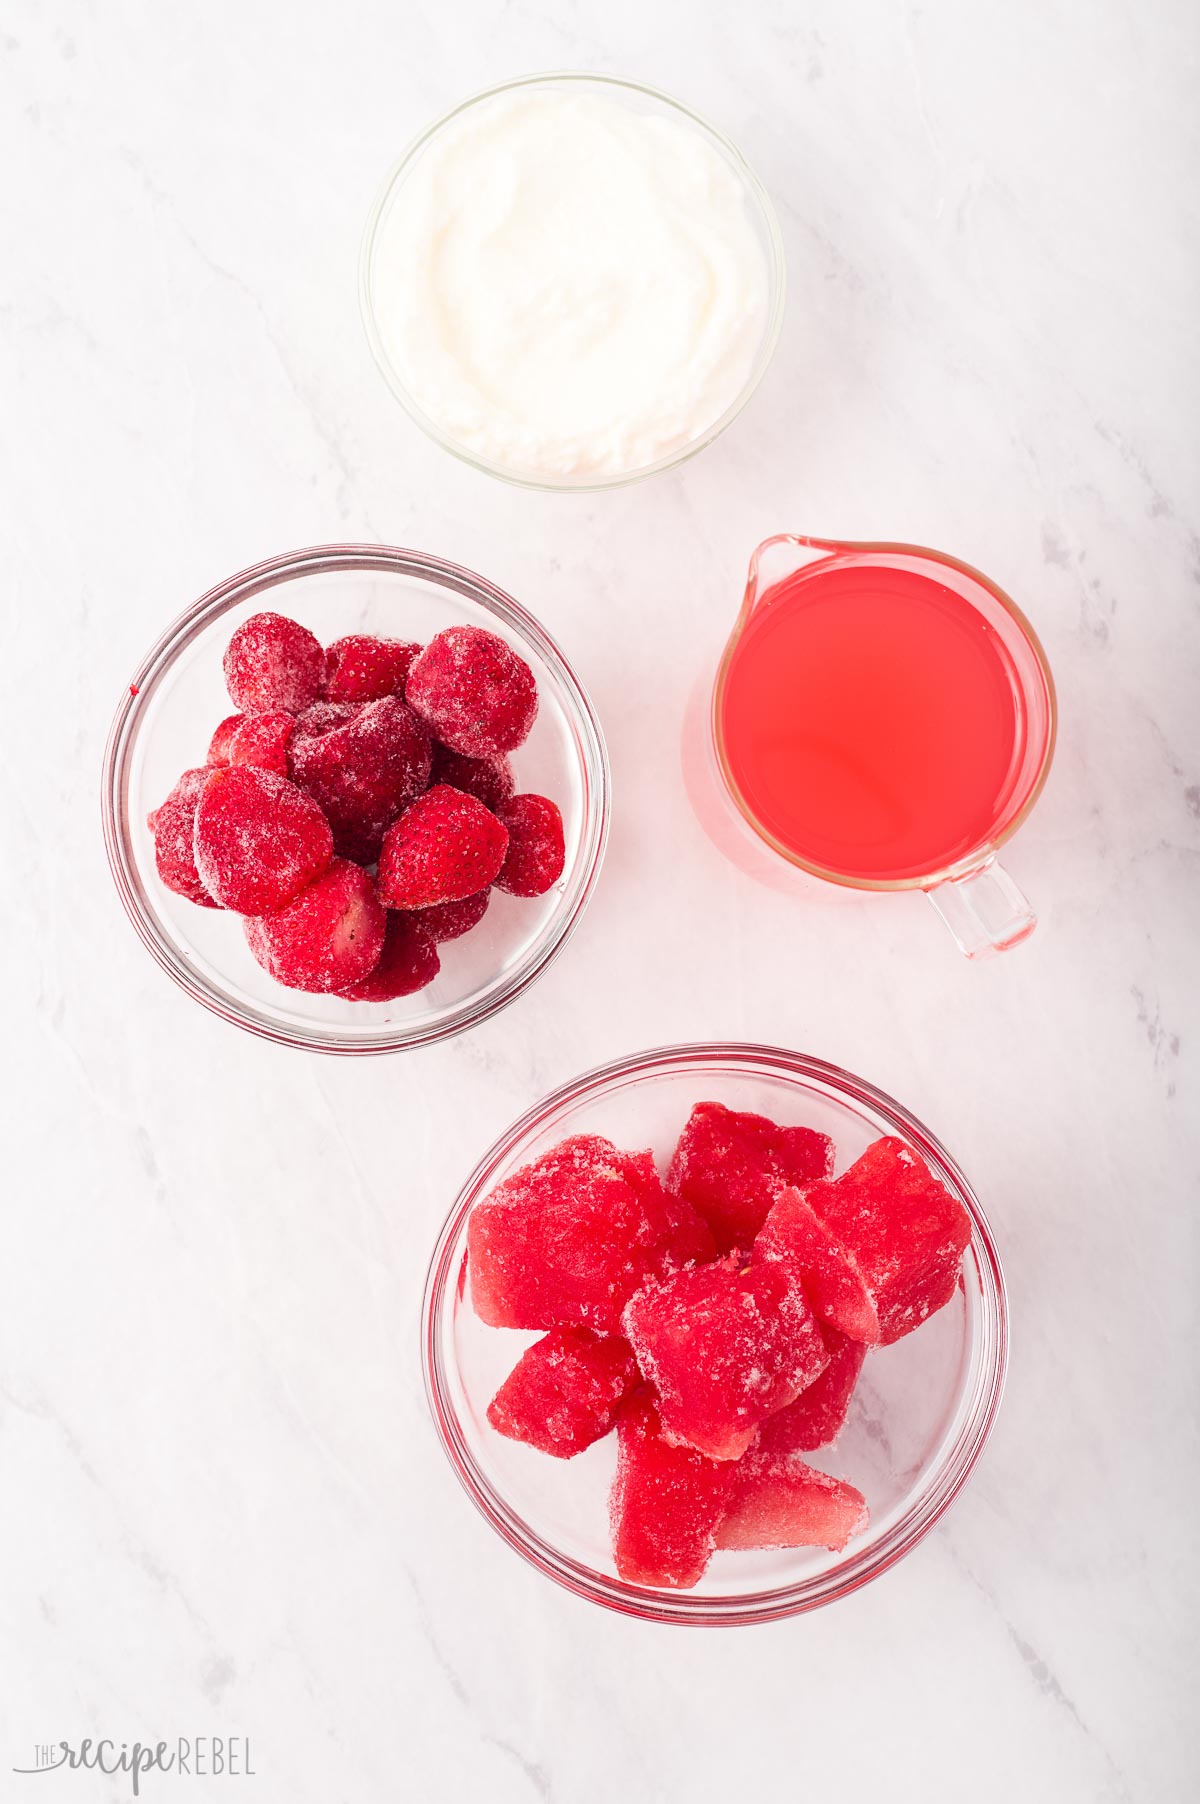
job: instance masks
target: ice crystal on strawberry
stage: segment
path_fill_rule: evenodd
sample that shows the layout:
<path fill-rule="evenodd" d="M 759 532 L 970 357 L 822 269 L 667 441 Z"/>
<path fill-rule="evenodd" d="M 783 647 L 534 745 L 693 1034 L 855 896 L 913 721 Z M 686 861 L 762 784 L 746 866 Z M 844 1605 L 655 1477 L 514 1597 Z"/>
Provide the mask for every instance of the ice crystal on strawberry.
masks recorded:
<path fill-rule="evenodd" d="M 325 697 L 332 702 L 364 702 L 403 692 L 412 663 L 421 650 L 420 644 L 360 634 L 353 634 L 336 640 L 328 647 L 328 674 L 325 686 Z"/>
<path fill-rule="evenodd" d="M 233 737 L 243 722 L 244 716 L 239 712 L 228 716 L 219 723 L 211 738 L 206 759 L 207 764 L 211 766 L 227 765 L 230 761 L 230 749 Z"/>
<path fill-rule="evenodd" d="M 326 653 L 314 635 L 299 623 L 269 610 L 250 617 L 234 631 L 224 656 L 224 671 L 227 689 L 236 707 L 247 714 L 283 710 L 295 714 L 316 700 L 322 694 L 326 672 Z"/>
<path fill-rule="evenodd" d="M 565 859 L 563 820 L 557 804 L 537 794 L 515 795 L 498 809 L 498 817 L 508 832 L 508 845 L 504 861 L 495 879 L 496 887 L 515 896 L 531 898 L 544 894 L 562 875 Z"/>
<path fill-rule="evenodd" d="M 436 635 L 413 663 L 404 692 L 407 700 L 446 747 L 473 758 L 495 758 L 514 751 L 527 738 L 537 712 L 537 685 L 528 664 L 498 635 L 474 626 L 451 626 Z"/>
<path fill-rule="evenodd" d="M 367 874 L 351 862 L 337 859 L 284 908 L 244 921 L 245 936 L 255 958 L 277 981 L 297 990 L 319 993 L 343 992 L 348 985 L 362 982 L 379 962 L 385 935 L 385 914 Z"/>
<path fill-rule="evenodd" d="M 439 974 L 440 962 L 435 940 L 419 922 L 418 917 L 388 910 L 385 938 L 378 961 L 366 976 L 339 989 L 338 993 L 348 1000 L 380 1003 L 414 994 L 428 987 Z"/>
<path fill-rule="evenodd" d="M 232 766 L 210 770 L 200 792 L 195 813 L 194 846 L 197 871 L 206 889 L 223 907 L 252 916 L 283 907 L 327 868 L 333 855 L 332 834 L 324 815 L 314 802 L 286 778 L 249 766 Z"/>
<path fill-rule="evenodd" d="M 288 749 L 293 735 L 295 721 L 292 715 L 282 710 L 244 716 L 230 737 L 227 762 L 231 765 L 251 765 L 286 777 L 289 773 Z"/>
<path fill-rule="evenodd" d="M 478 758 L 463 755 L 438 742 L 434 746 L 430 785 L 446 784 L 474 797 L 495 813 L 510 799 L 515 789 L 515 781 L 510 763 L 506 757 Z"/>
<path fill-rule="evenodd" d="M 378 856 L 387 827 L 422 793 L 429 778 L 431 751 L 428 732 L 398 696 L 388 696 L 355 708 L 348 718 L 337 720 L 322 731 L 314 731 L 315 710 L 311 710 L 293 739 L 290 770 L 295 781 L 320 805 L 330 823 L 339 851 L 370 863 Z"/>
<path fill-rule="evenodd" d="M 459 900 L 429 905 L 414 912 L 412 917 L 435 943 L 442 943 L 459 938 L 471 931 L 479 924 L 487 910 L 490 899 L 490 890 L 484 890 L 476 894 Z"/>
<path fill-rule="evenodd" d="M 443 784 L 429 790 L 411 805 L 386 832 L 379 858 L 380 893 L 389 908 L 416 909 L 439 903 L 461 901 L 490 886 L 502 867 L 508 843 L 507 830 L 481 802 Z"/>
<path fill-rule="evenodd" d="M 174 892 L 199 905 L 212 908 L 220 906 L 203 882 L 197 869 L 194 847 L 194 823 L 199 796 L 210 774 L 209 766 L 185 771 L 160 807 L 149 814 L 147 824 L 154 840 L 156 867 L 161 881 Z"/>

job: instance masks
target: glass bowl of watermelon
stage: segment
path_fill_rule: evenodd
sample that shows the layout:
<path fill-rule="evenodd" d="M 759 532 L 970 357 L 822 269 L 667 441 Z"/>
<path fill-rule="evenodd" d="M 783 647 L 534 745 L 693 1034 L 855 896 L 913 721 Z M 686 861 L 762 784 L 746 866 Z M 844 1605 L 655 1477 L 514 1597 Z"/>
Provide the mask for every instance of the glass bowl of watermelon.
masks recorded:
<path fill-rule="evenodd" d="M 383 1053 L 434 1042 L 475 1026 L 521 995 L 564 947 L 591 896 L 604 854 L 610 798 L 607 758 L 599 724 L 584 689 L 558 645 L 526 609 L 482 576 L 425 553 L 379 545 L 329 545 L 282 555 L 233 576 L 194 603 L 148 652 L 120 700 L 106 752 L 101 805 L 110 867 L 126 912 L 153 959 L 194 999 L 233 1024 L 278 1043 L 339 1054 Z M 424 669 L 423 701 L 413 692 Z"/>
<path fill-rule="evenodd" d="M 802 1613 L 855 1591 L 913 1549 L 960 1492 L 988 1440 L 1001 1399 L 1009 1340 L 1004 1282 L 992 1231 L 969 1182 L 942 1144 L 904 1107 L 856 1075 L 796 1052 L 748 1044 L 697 1044 L 641 1053 L 578 1078 L 527 1111 L 480 1160 L 453 1206 L 434 1252 L 425 1293 L 423 1358 L 430 1406 L 448 1459 L 473 1502 L 511 1548 L 572 1592 L 629 1616 L 681 1624 L 747 1624 Z"/>

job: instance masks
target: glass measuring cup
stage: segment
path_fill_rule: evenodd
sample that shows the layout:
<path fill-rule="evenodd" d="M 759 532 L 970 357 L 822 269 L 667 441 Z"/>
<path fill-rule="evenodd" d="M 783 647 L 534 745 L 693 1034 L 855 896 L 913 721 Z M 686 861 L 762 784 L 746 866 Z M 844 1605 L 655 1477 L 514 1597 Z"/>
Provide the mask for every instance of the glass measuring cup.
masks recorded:
<path fill-rule="evenodd" d="M 786 534 L 767 539 L 752 556 L 743 603 L 710 689 L 706 678 L 692 699 L 685 737 L 685 780 L 700 821 L 719 848 L 758 879 L 788 887 L 815 879 L 858 891 L 921 890 L 929 895 L 965 956 L 975 958 L 1019 944 L 1037 924 L 1033 910 L 995 855 L 1029 813 L 1045 781 L 1053 753 L 1056 719 L 1054 685 L 1043 649 L 1028 622 L 1005 593 L 974 568 L 929 548 L 887 543 L 842 543 Z"/>

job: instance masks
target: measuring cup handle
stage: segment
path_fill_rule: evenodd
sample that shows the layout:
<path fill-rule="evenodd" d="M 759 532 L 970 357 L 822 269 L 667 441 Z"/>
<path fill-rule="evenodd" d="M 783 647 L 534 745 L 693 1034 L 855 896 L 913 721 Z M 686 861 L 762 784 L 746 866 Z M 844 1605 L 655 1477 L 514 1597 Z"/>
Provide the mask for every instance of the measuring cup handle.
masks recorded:
<path fill-rule="evenodd" d="M 1012 948 L 1029 936 L 1036 925 L 1036 915 L 1018 886 L 999 863 L 992 859 L 959 877 L 948 879 L 926 893 L 962 952 L 968 959 L 977 959 Z"/>

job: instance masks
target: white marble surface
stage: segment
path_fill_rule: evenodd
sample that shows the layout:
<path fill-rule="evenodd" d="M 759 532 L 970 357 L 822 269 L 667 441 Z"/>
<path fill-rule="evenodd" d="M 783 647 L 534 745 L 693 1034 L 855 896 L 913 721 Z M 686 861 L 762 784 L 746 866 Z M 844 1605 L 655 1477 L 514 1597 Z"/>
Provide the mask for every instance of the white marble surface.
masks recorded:
<path fill-rule="evenodd" d="M 145 1782 L 143 1796 L 362 1804 L 578 1804 L 806 1797 L 1166 1803 L 1194 1795 L 1196 1234 L 1198 732 L 1197 23 L 1187 0 L 962 0 L 451 5 L 7 0 L 0 17 L 2 456 L 6 1193 L 0 1273 L 0 1794 L 20 1800 L 127 1797 L 128 1787 L 75 1775 L 10 1778 L 38 1741 L 87 1735 L 248 1734 L 256 1779 Z M 428 1423 L 418 1368 L 419 1292 L 434 1231 L 476 1153 L 532 1098 L 591 1064 L 646 1044 L 713 1035 L 774 1039 L 850 1065 L 901 1097 L 944 1136 L 979 1185 L 1004 1245 L 1015 1322 L 1011 1384 L 992 1447 L 959 1505 L 911 1558 L 859 1596 L 809 1618 L 740 1634 L 655 1631 L 608 1617 L 546 1583 L 502 1547 L 460 1494 Z M 330 538 L 382 539 L 443 552 L 493 576 L 546 618 L 591 686 L 608 732 L 618 795 L 610 855 L 594 904 L 569 953 L 528 999 L 471 1037 L 418 1056 L 348 1064 L 274 1051 L 200 1013 L 150 964 L 115 902 L 97 829 L 97 767 L 112 705 L 160 626 L 209 584 L 265 554 Z M 454 463 L 410 429 L 371 366 L 355 308 L 357 236 L 378 178 L 409 134 L 463 94 L 509 74 L 558 65 L 628 73 L 676 91 L 740 139 L 779 202 L 793 282 L 786 331 L 770 378 L 740 423 L 698 462 L 651 484 L 593 499 L 512 492 Z M 756 541 L 783 528 L 941 544 L 984 567 L 1024 603 L 1044 636 L 1061 685 L 1062 745 L 1048 791 L 1009 859 L 1043 916 L 1032 943 L 971 968 L 920 900 L 798 908 L 724 867 L 686 815 L 676 760 L 680 713 L 703 646 L 720 641 Z"/>

